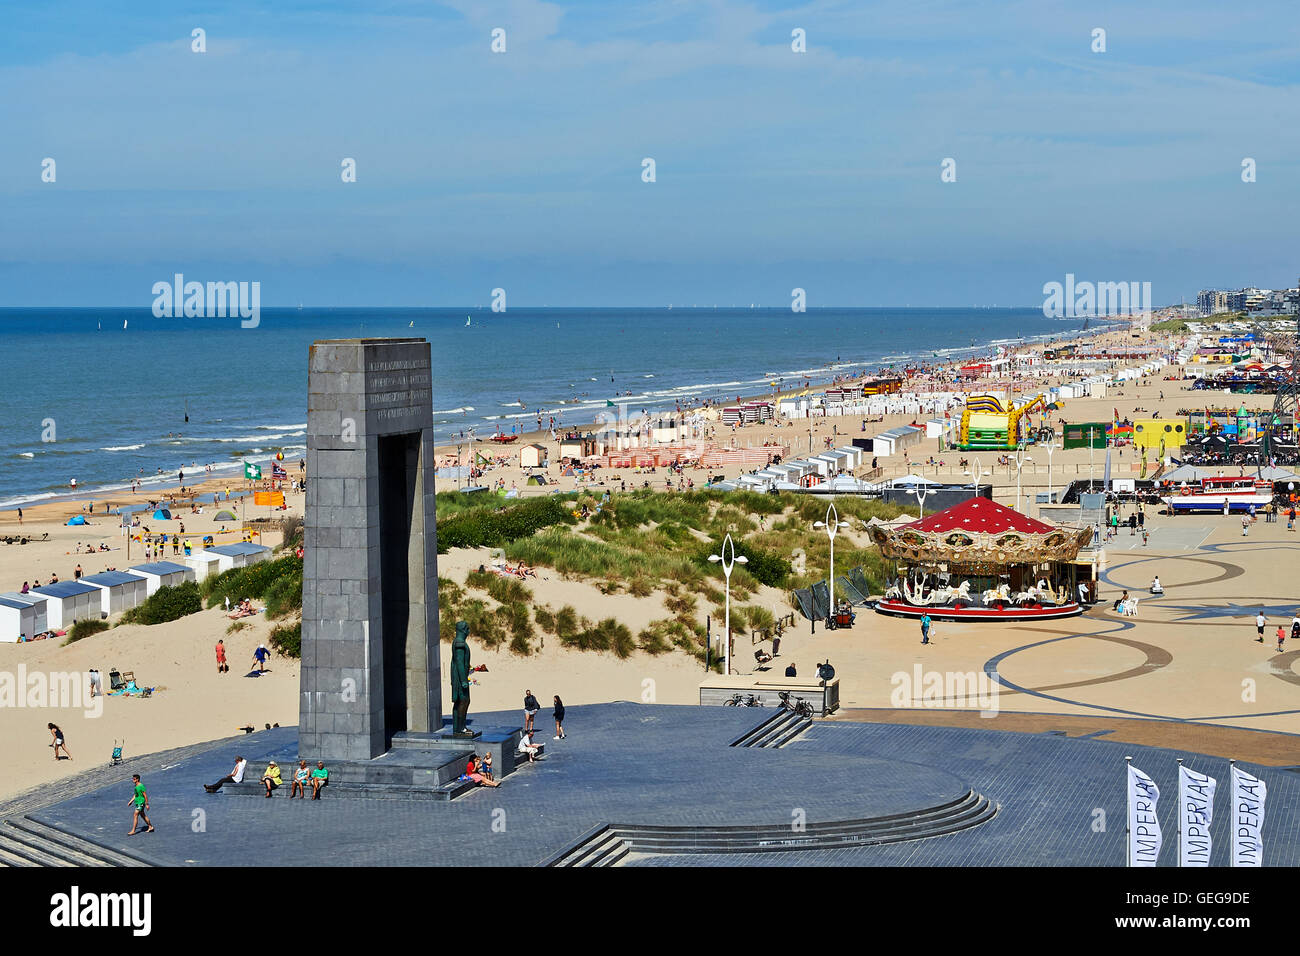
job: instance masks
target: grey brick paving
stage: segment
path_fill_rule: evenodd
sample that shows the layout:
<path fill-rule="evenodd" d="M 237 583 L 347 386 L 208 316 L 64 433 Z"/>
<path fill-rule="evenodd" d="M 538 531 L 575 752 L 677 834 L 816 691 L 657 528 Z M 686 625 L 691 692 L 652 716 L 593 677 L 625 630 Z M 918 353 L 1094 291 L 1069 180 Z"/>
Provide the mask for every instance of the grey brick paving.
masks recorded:
<path fill-rule="evenodd" d="M 368 799 L 329 794 L 319 802 L 234 796 L 204 794 L 200 785 L 227 772 L 237 746 L 250 758 L 250 777 L 257 778 L 271 756 L 286 769 L 298 754 L 294 728 L 263 732 L 191 758 L 181 767 L 146 775 L 159 832 L 128 839 L 123 785 L 80 795 L 32 815 L 112 847 L 124 847 L 166 865 L 535 865 L 602 823 L 702 825 L 770 824 L 789 820 L 794 807 L 803 807 L 809 822 L 842 820 L 934 806 L 973 788 L 1001 805 L 996 818 L 967 832 L 891 846 L 759 854 L 632 856 L 625 865 L 944 865 L 1123 865 L 1123 756 L 1127 754 L 1162 787 L 1161 815 L 1167 836 L 1162 865 L 1175 862 L 1176 756 L 1172 751 L 1107 742 L 973 729 L 819 722 L 784 749 L 731 748 L 726 745 L 771 711 L 621 703 L 569 708 L 567 741 L 548 741 L 546 760 L 512 775 L 496 790 L 479 789 L 451 803 Z M 1290 772 L 1242 764 L 1268 781 L 1270 791 L 1265 836 L 1268 865 L 1299 864 L 1300 777 Z M 1227 761 L 1188 755 L 1187 765 L 1220 778 L 1214 863 L 1227 865 Z M 511 723 L 519 717 L 512 713 L 479 715 L 484 724 Z M 1106 812 L 1106 832 L 1094 833 L 1093 809 Z M 195 810 L 203 810 L 205 830 L 194 832 Z"/>

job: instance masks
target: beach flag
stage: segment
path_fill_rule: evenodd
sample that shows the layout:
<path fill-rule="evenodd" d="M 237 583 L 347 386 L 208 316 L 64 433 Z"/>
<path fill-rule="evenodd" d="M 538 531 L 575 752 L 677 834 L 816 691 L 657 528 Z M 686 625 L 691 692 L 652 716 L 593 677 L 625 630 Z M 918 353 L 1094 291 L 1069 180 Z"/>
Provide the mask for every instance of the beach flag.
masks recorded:
<path fill-rule="evenodd" d="M 1181 816 L 1179 834 L 1179 865 L 1185 867 L 1209 867 L 1212 848 L 1211 828 L 1216 784 L 1216 779 L 1189 769 L 1179 764 L 1179 811 Z"/>
<path fill-rule="evenodd" d="M 606 407 L 611 408 L 616 407 L 615 403 L 611 400 L 607 399 L 606 403 Z"/>
<path fill-rule="evenodd" d="M 1234 825 L 1230 861 L 1232 867 L 1262 867 L 1262 835 L 1267 787 L 1265 782 L 1237 768 L 1234 763 L 1231 767 L 1231 789 Z"/>
<path fill-rule="evenodd" d="M 262 478 L 262 472 L 260 466 L 244 461 L 244 472 L 246 480 L 258 480 Z"/>
<path fill-rule="evenodd" d="M 1143 772 L 1127 763 L 1127 823 L 1128 865 L 1132 867 L 1155 867 L 1162 844 L 1162 834 L 1157 815 L 1157 806 L 1160 792 L 1153 780 Z"/>

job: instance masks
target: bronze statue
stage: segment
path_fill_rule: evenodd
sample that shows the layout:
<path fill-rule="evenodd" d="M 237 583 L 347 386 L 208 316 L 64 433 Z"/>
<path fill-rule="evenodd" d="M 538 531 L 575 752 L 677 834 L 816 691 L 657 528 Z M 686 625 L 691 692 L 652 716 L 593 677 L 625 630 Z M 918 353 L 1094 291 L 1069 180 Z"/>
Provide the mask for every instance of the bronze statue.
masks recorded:
<path fill-rule="evenodd" d="M 470 626 L 464 621 L 457 621 L 456 626 L 456 635 L 453 643 L 450 670 L 451 692 L 453 703 L 453 713 L 452 734 L 467 734 L 466 720 L 470 702 L 470 651 L 467 641 Z"/>

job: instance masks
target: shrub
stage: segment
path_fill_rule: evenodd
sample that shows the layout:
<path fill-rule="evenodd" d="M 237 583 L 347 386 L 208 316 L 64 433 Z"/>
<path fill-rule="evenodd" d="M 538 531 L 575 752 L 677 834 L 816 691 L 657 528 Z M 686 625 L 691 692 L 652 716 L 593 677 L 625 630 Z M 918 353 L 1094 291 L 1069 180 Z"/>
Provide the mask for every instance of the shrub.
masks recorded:
<path fill-rule="evenodd" d="M 533 499 L 499 510 L 480 508 L 459 512 L 437 523 L 438 553 L 444 553 L 452 548 L 499 547 L 521 538 L 530 537 L 538 531 L 553 525 L 575 522 L 569 510 L 571 503 L 554 496 Z"/>
<path fill-rule="evenodd" d="M 202 582 L 201 593 L 209 608 L 222 603 L 228 596 L 233 604 L 246 598 L 262 597 L 273 583 L 281 578 L 295 573 L 301 578 L 304 562 L 291 553 L 280 558 L 226 571 L 207 578 Z"/>
<path fill-rule="evenodd" d="M 543 629 L 546 633 L 556 633 L 556 617 L 549 607 L 542 605 L 535 607 L 533 612 L 537 625 Z"/>
<path fill-rule="evenodd" d="M 670 651 L 674 645 L 670 637 L 675 635 L 674 627 L 683 627 L 680 622 L 670 619 L 664 619 L 653 622 L 639 633 L 638 640 L 640 649 L 651 655 L 659 655 Z"/>
<path fill-rule="evenodd" d="M 64 645 L 81 640 L 94 634 L 107 630 L 110 626 L 107 621 L 97 618 L 87 618 L 75 622 L 68 631 Z"/>
<path fill-rule="evenodd" d="M 636 648 L 636 643 L 626 625 L 612 618 L 607 618 L 594 625 L 584 619 L 582 622 L 582 629 L 567 637 L 562 635 L 561 639 L 564 644 L 584 651 L 588 650 L 611 651 L 620 658 L 627 658 Z"/>
<path fill-rule="evenodd" d="M 227 634 L 233 634 L 249 627 L 248 621 L 238 620 L 237 621 L 233 621 L 227 626 L 226 631 Z"/>
<path fill-rule="evenodd" d="M 565 643 L 572 641 L 580 631 L 582 624 L 573 606 L 565 605 L 555 616 L 555 627 L 553 632 Z"/>
<path fill-rule="evenodd" d="M 529 602 L 532 598 L 532 592 L 522 581 L 512 577 L 507 577 L 488 571 L 471 571 L 467 577 L 467 587 L 485 591 L 500 603 L 504 604 Z"/>
<path fill-rule="evenodd" d="M 301 658 L 301 621 L 278 625 L 270 631 L 269 640 L 272 647 L 285 657 L 296 658 Z"/>
<path fill-rule="evenodd" d="M 283 617 L 295 611 L 300 611 L 302 606 L 302 573 L 300 569 L 295 573 L 288 574 L 278 579 L 269 586 L 264 594 L 267 617 L 272 619 Z"/>
<path fill-rule="evenodd" d="M 199 585 L 191 581 L 185 581 L 178 585 L 161 587 L 143 603 L 127 610 L 122 617 L 123 622 L 151 625 L 168 622 L 203 610 Z"/>
<path fill-rule="evenodd" d="M 304 533 L 304 524 L 302 516 L 292 515 L 280 519 L 279 526 L 282 536 L 281 550 L 293 548 L 303 543 Z"/>
<path fill-rule="evenodd" d="M 644 576 L 636 575 L 628 582 L 627 587 L 628 593 L 636 597 L 646 597 L 653 593 L 654 589 L 652 584 Z"/>

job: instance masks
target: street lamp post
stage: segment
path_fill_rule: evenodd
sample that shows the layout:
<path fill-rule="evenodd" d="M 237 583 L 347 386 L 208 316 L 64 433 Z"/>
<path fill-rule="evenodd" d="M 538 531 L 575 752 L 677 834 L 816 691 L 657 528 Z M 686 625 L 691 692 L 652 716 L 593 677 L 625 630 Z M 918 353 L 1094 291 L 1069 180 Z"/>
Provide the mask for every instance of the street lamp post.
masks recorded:
<path fill-rule="evenodd" d="M 839 529 L 849 527 L 848 523 L 839 520 L 838 513 L 832 501 L 828 507 L 825 521 L 814 522 L 813 529 L 826 529 L 830 544 L 830 558 L 828 578 L 829 594 L 828 592 L 829 612 L 833 614 L 835 605 L 834 584 L 834 541 Z"/>
<path fill-rule="evenodd" d="M 1033 459 L 1025 454 L 1025 447 L 1023 443 L 1017 447 L 1015 458 L 1017 483 L 1017 492 L 1016 499 L 1017 507 L 1019 506 L 1021 494 L 1021 473 L 1024 463 L 1033 461 Z"/>
<path fill-rule="evenodd" d="M 1053 501 L 1052 457 L 1057 446 L 1053 443 L 1048 443 L 1045 447 L 1049 457 L 1049 501 Z"/>
<path fill-rule="evenodd" d="M 721 562 L 726 581 L 725 590 L 724 647 L 724 673 L 730 674 L 730 652 L 731 638 L 729 612 L 730 608 L 730 598 L 729 583 L 733 567 L 736 563 L 747 564 L 747 558 L 742 555 L 736 556 L 733 542 L 728 532 L 725 537 L 719 554 L 712 554 L 708 557 L 709 561 L 714 563 Z"/>
<path fill-rule="evenodd" d="M 973 476 L 975 479 L 975 496 L 979 497 L 979 486 L 980 480 L 985 473 L 979 458 L 977 457 L 973 459 L 974 471 L 968 470 L 963 473 L 967 476 Z"/>
<path fill-rule="evenodd" d="M 1094 451 L 1093 447 L 1095 427 L 1090 427 L 1088 444 L 1089 448 L 1090 479 L 1089 486 L 1089 493 L 1094 493 L 1094 482 L 1095 478 L 1094 471 Z"/>
<path fill-rule="evenodd" d="M 928 487 L 920 485 L 916 485 L 913 489 L 912 493 L 917 497 L 920 512 L 918 520 L 924 519 L 923 503 L 925 498 L 928 494 Z"/>

